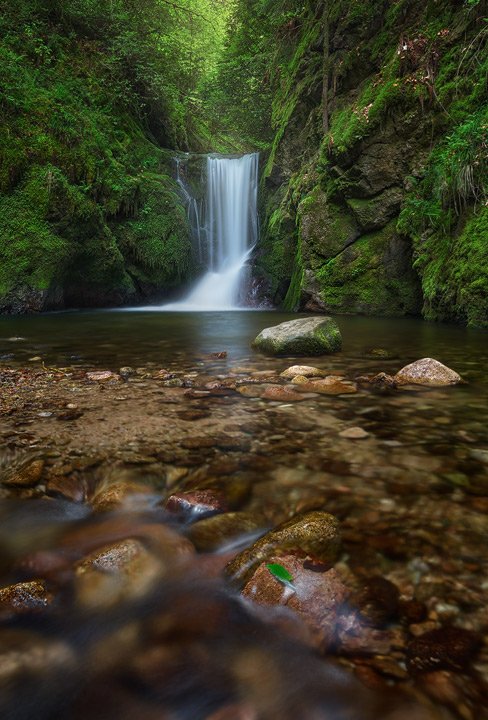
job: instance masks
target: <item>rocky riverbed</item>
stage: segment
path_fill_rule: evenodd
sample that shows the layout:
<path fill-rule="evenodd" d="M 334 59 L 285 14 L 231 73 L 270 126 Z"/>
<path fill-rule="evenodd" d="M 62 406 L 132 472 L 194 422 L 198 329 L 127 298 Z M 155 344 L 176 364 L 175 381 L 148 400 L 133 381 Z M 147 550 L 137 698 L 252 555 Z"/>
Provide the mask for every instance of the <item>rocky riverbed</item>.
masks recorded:
<path fill-rule="evenodd" d="M 488 438 L 484 419 L 473 412 L 468 423 L 463 408 L 467 386 L 434 388 L 393 382 L 402 363 L 379 349 L 353 371 L 342 372 L 326 358 L 291 370 L 295 360 L 258 357 L 244 364 L 219 352 L 193 361 L 131 368 L 47 367 L 40 361 L 0 369 L 1 507 L 0 665 L 4 716 L 26 718 L 36 706 L 41 717 L 58 718 L 68 706 L 72 717 L 193 718 L 220 720 L 263 718 L 481 718 L 488 701 L 487 585 Z"/>

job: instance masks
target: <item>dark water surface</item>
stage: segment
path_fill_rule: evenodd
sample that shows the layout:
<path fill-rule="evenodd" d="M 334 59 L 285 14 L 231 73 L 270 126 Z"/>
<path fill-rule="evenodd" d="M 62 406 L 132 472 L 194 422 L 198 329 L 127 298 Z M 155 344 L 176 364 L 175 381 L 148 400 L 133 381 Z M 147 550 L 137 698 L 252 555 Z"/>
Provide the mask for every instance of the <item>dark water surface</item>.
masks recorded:
<path fill-rule="evenodd" d="M 102 367 L 154 363 L 160 365 L 182 358 L 190 361 L 202 354 L 218 351 L 227 351 L 232 361 L 251 357 L 250 342 L 262 328 L 302 316 L 272 312 L 172 313 L 123 310 L 57 313 L 34 316 L 0 318 L 0 356 L 7 356 L 15 362 L 23 362 L 38 354 L 49 363 L 85 363 Z M 433 357 L 484 384 L 488 382 L 484 371 L 488 358 L 488 332 L 455 326 L 436 324 L 414 319 L 351 317 L 337 317 L 343 337 L 343 351 L 327 361 L 329 366 L 346 370 L 363 367 L 362 359 L 369 348 L 384 348 L 396 355 L 400 364 L 422 357 Z"/>

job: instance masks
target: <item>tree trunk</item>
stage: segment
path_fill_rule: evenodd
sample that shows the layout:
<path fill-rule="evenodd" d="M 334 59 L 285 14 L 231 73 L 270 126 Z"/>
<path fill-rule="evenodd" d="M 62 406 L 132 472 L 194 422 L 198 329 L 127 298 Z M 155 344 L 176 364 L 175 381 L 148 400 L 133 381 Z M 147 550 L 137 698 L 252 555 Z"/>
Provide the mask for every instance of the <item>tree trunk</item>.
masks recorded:
<path fill-rule="evenodd" d="M 322 19 L 323 25 L 323 74 L 322 97 L 322 124 L 324 134 L 328 133 L 329 129 L 328 101 L 329 99 L 329 53 L 330 49 L 329 26 L 329 0 L 324 0 L 323 13 Z"/>

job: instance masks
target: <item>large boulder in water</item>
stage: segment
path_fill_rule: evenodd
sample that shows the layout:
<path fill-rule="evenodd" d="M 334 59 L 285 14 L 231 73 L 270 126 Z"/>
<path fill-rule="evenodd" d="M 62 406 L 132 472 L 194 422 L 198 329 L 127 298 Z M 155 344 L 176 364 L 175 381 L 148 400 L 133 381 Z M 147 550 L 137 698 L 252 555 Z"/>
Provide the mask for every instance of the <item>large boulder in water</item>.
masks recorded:
<path fill-rule="evenodd" d="M 272 355 L 318 355 L 334 353 L 341 349 L 342 340 L 339 328 L 335 321 L 330 317 L 316 316 L 286 322 L 263 330 L 256 338 L 253 343 L 254 348 L 264 353 Z"/>
<path fill-rule="evenodd" d="M 444 386 L 462 383 L 463 381 L 459 374 L 436 360 L 431 358 L 425 358 L 414 362 L 404 367 L 394 376 L 394 380 L 397 385 L 401 385 L 412 384 L 428 386 Z"/>

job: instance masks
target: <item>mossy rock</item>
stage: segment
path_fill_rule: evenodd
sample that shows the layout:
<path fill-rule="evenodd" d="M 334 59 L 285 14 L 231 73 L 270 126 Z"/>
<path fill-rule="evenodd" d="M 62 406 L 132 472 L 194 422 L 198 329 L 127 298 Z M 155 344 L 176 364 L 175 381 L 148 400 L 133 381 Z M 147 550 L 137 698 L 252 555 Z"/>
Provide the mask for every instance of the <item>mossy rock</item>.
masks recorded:
<path fill-rule="evenodd" d="M 409 243 L 396 234 L 394 221 L 380 231 L 363 236 L 358 241 L 324 265 L 316 275 L 321 287 L 320 298 L 326 310 L 335 312 L 398 316 L 409 314 L 414 315 L 419 314 L 421 302 L 419 282 L 415 272 L 411 268 L 411 249 Z"/>
<path fill-rule="evenodd" d="M 400 210 L 403 197 L 403 192 L 401 188 L 394 186 L 374 197 L 369 199 L 353 198 L 346 201 L 352 211 L 356 220 L 364 232 L 374 231 L 385 227 L 389 221 L 398 216 Z"/>
<path fill-rule="evenodd" d="M 341 207 L 329 201 L 324 191 L 317 186 L 301 203 L 298 209 L 299 225 L 299 236 L 301 244 L 302 258 L 306 266 L 316 271 L 323 263 L 324 259 L 332 258 L 342 251 L 360 235 L 360 230 L 351 212 L 345 207 Z"/>
<path fill-rule="evenodd" d="M 286 322 L 270 328 L 265 328 L 256 338 L 252 344 L 255 349 L 270 355 L 305 355 L 309 356 L 329 354 L 340 351 L 342 344 L 342 340 L 339 328 L 335 321 L 329 317 L 309 317 Z"/>

